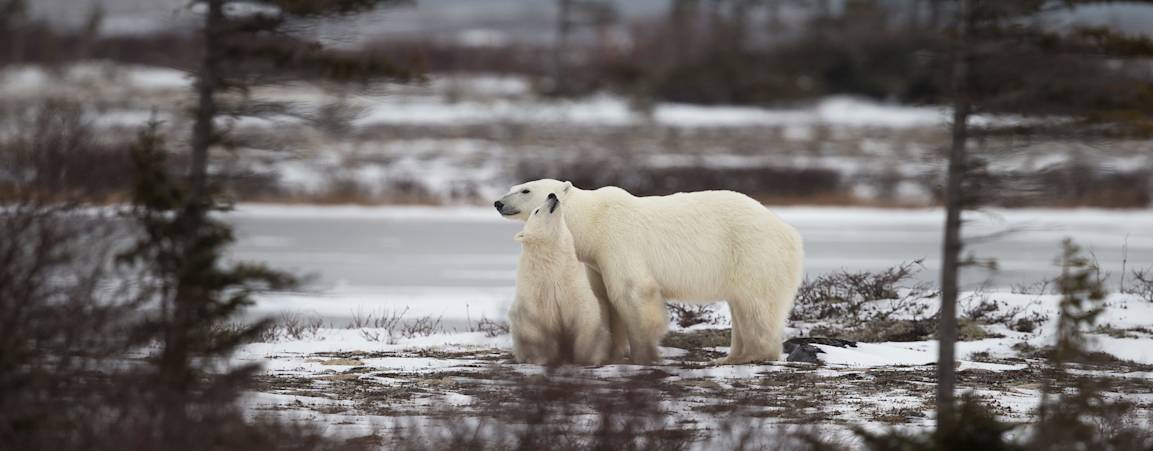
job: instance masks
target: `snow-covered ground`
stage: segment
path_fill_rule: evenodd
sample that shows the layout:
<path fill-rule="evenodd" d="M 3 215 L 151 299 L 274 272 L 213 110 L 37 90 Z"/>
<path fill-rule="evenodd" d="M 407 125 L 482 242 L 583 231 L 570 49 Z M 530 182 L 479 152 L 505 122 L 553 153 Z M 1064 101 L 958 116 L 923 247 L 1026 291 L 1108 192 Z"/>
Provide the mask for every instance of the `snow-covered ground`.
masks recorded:
<path fill-rule="evenodd" d="M 662 350 L 666 363 L 653 367 L 622 365 L 552 371 L 512 362 L 508 334 L 483 321 L 502 321 L 512 298 L 517 246 L 511 238 L 518 226 L 482 208 L 390 207 L 311 207 L 272 205 L 243 205 L 225 218 L 239 227 L 236 257 L 255 259 L 316 274 L 312 292 L 261 295 L 254 315 L 290 314 L 299 327 L 243 348 L 235 358 L 265 365 L 258 388 L 247 401 L 254 412 L 322 424 L 333 435 L 358 436 L 432 418 L 486 416 L 493 400 L 517 400 L 522 387 L 554 380 L 623 386 L 640 379 L 661 385 L 660 395 L 671 422 L 709 429 L 725 419 L 755 417 L 776 424 L 814 424 L 844 431 L 851 425 L 921 427 L 932 424 L 935 341 L 864 343 L 845 348 L 820 344 L 822 365 L 789 362 L 717 367 L 709 361 L 726 353 L 727 339 L 695 345 L 672 342 Z M 1061 238 L 1072 236 L 1094 253 L 1115 282 L 1124 254 L 1126 269 L 1153 266 L 1153 212 L 1092 210 L 997 210 L 969 215 L 972 236 L 1014 231 L 976 246 L 977 255 L 998 257 L 1007 276 L 972 273 L 962 298 L 962 310 L 980 300 L 994 301 L 1001 311 L 1017 310 L 1020 317 L 1047 317 L 1034 331 L 1020 332 L 999 324 L 982 325 L 988 337 L 959 343 L 961 389 L 975 391 L 1009 421 L 1029 422 L 1043 381 L 1042 360 L 1031 351 L 1052 344 L 1058 297 L 1026 285 L 1057 274 L 1053 261 Z M 809 277 L 840 269 L 872 271 L 927 256 L 921 280 L 934 281 L 941 211 L 794 207 L 773 209 L 800 230 L 806 241 Z M 1132 295 L 1113 294 L 1093 334 L 1093 347 L 1121 360 L 1082 369 L 1117 381 L 1114 394 L 1137 403 L 1140 418 L 1149 419 L 1153 409 L 1153 303 Z M 673 331 L 688 336 L 709 336 L 711 330 L 728 328 L 727 310 L 720 308 L 716 322 Z M 789 336 L 809 336 L 815 324 L 793 323 Z M 933 307 L 935 297 L 920 301 Z"/>
<path fill-rule="evenodd" d="M 878 428 L 886 426 L 923 427 L 931 426 L 936 342 L 862 343 L 847 348 L 819 345 L 821 364 L 778 362 L 755 365 L 713 366 L 708 360 L 729 351 L 726 347 L 690 348 L 662 347 L 665 363 L 655 366 L 615 365 L 547 371 L 538 366 L 513 363 L 509 335 L 462 331 L 403 337 L 398 329 L 350 328 L 318 328 L 295 338 L 281 335 L 267 342 L 244 346 L 235 357 L 241 361 L 262 363 L 265 368 L 258 389 L 247 401 L 255 413 L 275 412 L 285 417 L 322 424 L 329 434 L 349 437 L 370 434 L 428 417 L 466 418 L 492 416 L 491 399 L 515 399 L 522 384 L 542 384 L 551 380 L 615 386 L 640 379 L 663 387 L 659 395 L 668 423 L 706 430 L 740 418 L 758 418 L 771 424 L 805 424 L 844 430 L 851 426 Z M 1042 362 L 1038 357 L 1016 351 L 1024 346 L 1041 347 L 1053 344 L 1057 296 L 985 292 L 1008 307 L 1036 311 L 1052 319 L 1027 334 L 989 326 L 999 337 L 958 344 L 960 390 L 975 392 L 1002 417 L 1013 422 L 1028 422 L 1039 400 Z M 1093 347 L 1121 359 L 1105 368 L 1085 367 L 1104 378 L 1124 382 L 1113 386 L 1112 395 L 1136 402 L 1140 421 L 1150 420 L 1153 406 L 1153 334 L 1148 327 L 1153 317 L 1153 303 L 1132 296 L 1112 295 L 1099 324 L 1128 333 L 1125 339 L 1093 333 Z M 675 333 L 691 334 L 728 326 L 724 310 L 715 324 L 673 329 Z M 806 330 L 791 328 L 790 335 L 804 334 Z"/>

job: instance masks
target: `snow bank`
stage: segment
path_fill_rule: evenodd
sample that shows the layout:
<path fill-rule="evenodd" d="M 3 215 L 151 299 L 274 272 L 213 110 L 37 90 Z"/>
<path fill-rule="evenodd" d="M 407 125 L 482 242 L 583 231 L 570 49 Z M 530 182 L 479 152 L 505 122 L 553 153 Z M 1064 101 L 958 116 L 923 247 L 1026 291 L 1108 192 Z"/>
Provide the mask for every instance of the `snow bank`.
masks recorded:
<path fill-rule="evenodd" d="M 15 93 L 23 92 L 27 93 L 50 90 L 71 85 L 76 85 L 114 89 L 127 89 L 151 91 L 168 90 L 186 90 L 191 88 L 192 82 L 186 73 L 178 70 L 147 66 L 117 64 L 95 61 L 71 64 L 51 72 L 40 66 L 22 65 L 7 67 L 0 71 L 0 92 Z"/>

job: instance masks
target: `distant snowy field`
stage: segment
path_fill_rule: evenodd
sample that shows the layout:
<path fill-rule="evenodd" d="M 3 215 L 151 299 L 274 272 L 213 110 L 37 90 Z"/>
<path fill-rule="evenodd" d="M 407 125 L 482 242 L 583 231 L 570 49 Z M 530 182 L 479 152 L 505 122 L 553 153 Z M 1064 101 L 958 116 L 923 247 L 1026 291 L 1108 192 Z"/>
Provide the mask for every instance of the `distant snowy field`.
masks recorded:
<path fill-rule="evenodd" d="M 768 108 L 661 103 L 639 109 L 622 96 L 604 93 L 577 99 L 546 99 L 534 94 L 530 80 L 514 77 L 476 74 L 434 77 L 425 85 L 378 85 L 352 92 L 297 84 L 255 89 L 251 95 L 265 101 L 284 102 L 286 113 L 264 118 L 223 119 L 220 124 L 250 143 L 219 160 L 220 171 L 268 180 L 283 198 L 342 200 L 341 196 L 387 203 L 423 202 L 462 203 L 490 197 L 508 185 L 552 167 L 562 167 L 575 161 L 592 161 L 610 168 L 778 168 L 831 171 L 840 176 L 849 194 L 863 201 L 923 204 L 930 201 L 935 184 L 932 174 L 940 170 L 938 151 L 946 146 L 947 108 L 894 105 L 847 97 L 833 97 L 790 107 Z M 12 67 L 0 71 L 0 95 L 14 103 L 62 95 L 89 103 L 92 123 L 106 131 L 102 138 L 129 138 L 153 115 L 178 130 L 187 125 L 186 111 L 191 107 L 190 80 L 183 72 L 161 68 L 85 63 L 49 71 L 36 67 Z M 1128 173 L 1153 166 L 1153 143 L 1138 141 L 1115 143 L 1107 150 L 1074 143 L 1035 142 L 992 153 L 989 168 L 996 173 L 1042 171 L 1075 161 L 1089 161 L 1108 173 Z M 974 124 L 1017 123 L 1021 118 L 978 116 Z M 325 126 L 339 128 L 339 133 L 322 131 Z"/>

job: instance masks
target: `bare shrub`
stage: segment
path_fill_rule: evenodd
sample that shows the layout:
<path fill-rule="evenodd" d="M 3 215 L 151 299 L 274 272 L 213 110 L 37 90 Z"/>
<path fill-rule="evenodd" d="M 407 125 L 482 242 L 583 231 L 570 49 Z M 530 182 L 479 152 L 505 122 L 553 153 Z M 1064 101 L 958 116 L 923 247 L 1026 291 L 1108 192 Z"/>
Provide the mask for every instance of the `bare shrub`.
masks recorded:
<path fill-rule="evenodd" d="M 263 322 L 255 333 L 245 334 L 244 332 L 252 329 L 252 324 L 236 321 L 229 321 L 216 324 L 212 326 L 209 332 L 212 340 L 223 340 L 229 337 L 240 336 L 245 336 L 244 343 L 266 343 L 275 341 L 284 334 L 279 322 L 275 321 L 271 321 Z"/>
<path fill-rule="evenodd" d="M 405 338 L 425 337 L 445 332 L 442 322 L 442 317 L 438 317 L 434 318 L 430 316 L 425 316 L 409 322 L 402 323 L 399 329 L 399 334 Z"/>
<path fill-rule="evenodd" d="M 140 304 L 139 300 L 101 295 L 101 287 L 115 286 L 115 275 L 106 263 L 116 250 L 108 244 L 117 241 L 106 217 L 88 218 L 75 207 L 46 204 L 28 199 L 0 195 L 0 277 L 0 323 L 5 331 L 0 336 L 0 449 L 47 449 L 56 440 L 68 438 L 58 446 L 67 447 L 75 437 L 61 432 L 60 428 L 80 427 L 84 420 L 73 416 L 82 412 L 95 412 L 107 393 L 106 379 L 99 377 L 100 364 L 124 351 L 133 343 L 129 335 L 117 332 L 131 326 L 125 318 Z M 97 377 L 81 377 L 92 372 Z"/>
<path fill-rule="evenodd" d="M 377 314 L 365 313 L 358 311 L 354 313 L 348 326 L 349 329 L 360 329 L 363 337 L 367 340 L 375 342 L 384 341 L 394 343 L 400 338 L 408 339 L 419 337 L 425 337 L 445 332 L 441 317 L 426 316 L 411 320 L 406 320 L 405 316 L 409 310 L 406 306 L 403 310 L 383 311 Z M 495 324 L 489 327 L 498 327 Z"/>
<path fill-rule="evenodd" d="M 1010 307 L 1005 303 L 992 298 L 988 293 L 979 290 L 974 292 L 967 298 L 961 301 L 962 305 L 961 318 L 983 324 L 1002 324 L 1008 327 L 1025 310 L 1023 306 L 1016 306 Z"/>
<path fill-rule="evenodd" d="M 820 324 L 812 329 L 813 334 L 829 335 L 856 341 L 911 341 L 923 339 L 934 332 L 933 316 L 926 315 L 930 305 L 923 301 L 937 295 L 925 285 L 913 282 L 912 278 L 919 270 L 920 260 L 909 262 L 878 272 L 853 272 L 843 271 L 821 275 L 811 281 L 805 280 L 798 292 L 790 320 Z"/>
<path fill-rule="evenodd" d="M 386 341 L 390 344 L 394 344 L 396 342 L 392 339 L 392 335 L 385 331 L 374 329 L 361 329 L 361 336 L 366 340 L 372 342 L 379 342 Z"/>
<path fill-rule="evenodd" d="M 362 329 L 366 328 L 383 329 L 392 332 L 396 331 L 410 308 L 406 307 L 401 310 L 384 310 L 377 314 L 370 313 L 365 313 L 358 310 L 354 312 L 348 327 L 350 329 Z"/>
<path fill-rule="evenodd" d="M 304 317 L 296 313 L 283 313 L 275 323 L 275 329 L 281 333 L 286 337 L 296 340 L 300 340 L 315 336 L 323 326 L 323 319 L 319 317 Z"/>
<path fill-rule="evenodd" d="M 1132 270 L 1130 276 L 1132 281 L 1121 288 L 1121 292 L 1128 294 L 1135 295 L 1149 302 L 1153 302 L 1153 268 L 1141 269 Z"/>
<path fill-rule="evenodd" d="M 469 332 L 483 332 L 485 336 L 491 338 L 503 335 L 508 335 L 510 332 L 510 326 L 507 321 L 499 320 L 491 320 L 483 316 L 482 316 L 475 325 L 470 325 Z"/>
<path fill-rule="evenodd" d="M 687 328 L 700 324 L 717 324 L 720 320 L 715 309 L 715 304 L 695 304 L 669 303 L 668 307 L 671 317 L 672 322 L 683 328 Z"/>
<path fill-rule="evenodd" d="M 1019 294 L 1036 295 L 1038 296 L 1046 294 L 1050 291 L 1052 280 L 1047 279 L 1028 283 L 1023 283 L 1013 284 L 1010 288 L 1010 292 L 1014 294 Z"/>
<path fill-rule="evenodd" d="M 337 100 L 325 103 L 319 107 L 313 116 L 309 118 L 312 125 L 330 136 L 340 136 L 349 134 L 353 129 L 353 122 L 364 115 L 366 108 L 349 102 L 347 98 L 341 97 Z"/>
<path fill-rule="evenodd" d="M 124 197 L 128 191 L 135 171 L 129 157 L 129 145 L 103 142 L 94 131 L 82 105 L 75 101 L 62 99 L 50 99 L 32 107 L 16 104 L 0 108 L 0 191 L 34 191 L 46 197 L 101 201 Z"/>
<path fill-rule="evenodd" d="M 960 320 L 964 323 L 970 323 L 978 325 L 1002 325 L 1011 330 L 1028 333 L 1033 331 L 1049 319 L 1043 312 L 1035 311 L 1026 313 L 1027 309 L 1023 306 L 1010 306 L 1006 303 L 992 298 L 989 293 L 979 290 L 972 293 L 963 303 Z"/>

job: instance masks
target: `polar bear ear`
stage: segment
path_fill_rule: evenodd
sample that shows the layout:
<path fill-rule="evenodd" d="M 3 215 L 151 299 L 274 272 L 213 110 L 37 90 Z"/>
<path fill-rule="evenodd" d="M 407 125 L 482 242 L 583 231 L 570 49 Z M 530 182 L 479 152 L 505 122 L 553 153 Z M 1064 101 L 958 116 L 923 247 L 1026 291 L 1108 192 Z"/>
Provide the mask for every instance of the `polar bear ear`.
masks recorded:
<path fill-rule="evenodd" d="M 520 242 L 518 241 L 523 241 L 525 237 L 525 235 L 523 231 L 521 231 L 514 235 L 514 240 Z"/>
<path fill-rule="evenodd" d="M 572 181 L 565 181 L 562 188 L 562 192 L 563 192 L 567 193 L 572 186 L 573 186 L 571 182 Z"/>

